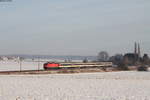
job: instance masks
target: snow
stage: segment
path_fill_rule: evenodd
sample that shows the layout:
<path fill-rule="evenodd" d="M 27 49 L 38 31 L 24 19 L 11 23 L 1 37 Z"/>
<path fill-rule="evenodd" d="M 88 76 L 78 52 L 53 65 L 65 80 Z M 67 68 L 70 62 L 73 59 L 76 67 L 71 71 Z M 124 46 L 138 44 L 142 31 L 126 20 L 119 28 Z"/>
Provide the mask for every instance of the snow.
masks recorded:
<path fill-rule="evenodd" d="M 95 73 L 91 73 L 69 74 L 60 74 L 38 75 L 1 75 L 0 78 L 0 100 L 150 100 L 150 72 L 141 72 L 133 71 L 127 72 L 129 71 L 125 72 L 113 72 Z"/>
<path fill-rule="evenodd" d="M 20 67 L 21 66 L 21 71 L 22 70 L 37 70 L 38 68 L 39 67 L 39 69 L 43 69 L 43 64 L 46 62 L 42 61 L 44 62 L 39 62 L 39 66 L 38 65 L 38 62 L 36 61 L 23 61 L 22 60 L 21 65 L 20 65 L 20 62 L 18 61 L 0 61 L 0 71 L 15 71 L 20 70 Z"/>
<path fill-rule="evenodd" d="M 23 61 L 21 61 L 21 66 L 19 61 L 10 61 L 12 60 L 8 61 L 10 60 L 6 61 L 0 61 L 0 71 L 19 71 L 21 67 L 21 70 L 38 70 L 38 68 L 41 69 L 43 69 L 43 64 L 49 61 L 53 61 L 51 62 L 55 61 L 54 62 L 56 61 L 52 59 L 40 59 L 39 63 L 38 60 L 39 59 L 34 59 L 34 61 L 32 61 L 31 59 L 27 59 Z M 77 60 L 74 60 L 74 62 L 77 62 Z M 57 60 L 58 63 L 60 60 Z"/>

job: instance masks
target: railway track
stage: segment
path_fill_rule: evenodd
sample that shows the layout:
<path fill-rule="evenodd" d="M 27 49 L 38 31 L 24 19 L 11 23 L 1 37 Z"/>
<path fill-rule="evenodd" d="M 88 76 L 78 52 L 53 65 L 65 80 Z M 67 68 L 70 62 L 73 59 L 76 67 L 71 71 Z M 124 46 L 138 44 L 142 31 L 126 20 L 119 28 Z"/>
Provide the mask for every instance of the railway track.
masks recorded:
<path fill-rule="evenodd" d="M 100 72 L 109 71 L 106 69 L 111 68 L 113 68 L 108 66 L 109 67 L 104 66 L 106 67 L 89 67 L 75 68 L 65 68 L 53 69 L 43 70 L 45 69 L 39 70 L 29 70 L 15 71 L 0 71 L 0 75 L 17 75 L 15 74 L 20 75 L 21 75 L 24 74 L 22 75 L 27 74 L 50 74 L 65 73 L 75 73 L 90 72 Z M 116 71 L 116 69 L 111 69 L 112 71 Z"/>

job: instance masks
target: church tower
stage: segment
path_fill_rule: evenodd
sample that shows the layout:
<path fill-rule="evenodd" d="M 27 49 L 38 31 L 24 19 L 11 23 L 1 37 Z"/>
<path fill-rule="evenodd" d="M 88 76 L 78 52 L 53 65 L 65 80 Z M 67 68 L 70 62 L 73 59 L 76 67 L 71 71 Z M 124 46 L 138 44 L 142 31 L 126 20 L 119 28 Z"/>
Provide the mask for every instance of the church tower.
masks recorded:
<path fill-rule="evenodd" d="M 134 50 L 134 54 L 137 54 L 137 43 L 135 41 L 135 45 L 134 48 L 135 46 Z"/>
<path fill-rule="evenodd" d="M 138 56 L 141 57 L 141 55 L 140 44 L 138 42 Z"/>

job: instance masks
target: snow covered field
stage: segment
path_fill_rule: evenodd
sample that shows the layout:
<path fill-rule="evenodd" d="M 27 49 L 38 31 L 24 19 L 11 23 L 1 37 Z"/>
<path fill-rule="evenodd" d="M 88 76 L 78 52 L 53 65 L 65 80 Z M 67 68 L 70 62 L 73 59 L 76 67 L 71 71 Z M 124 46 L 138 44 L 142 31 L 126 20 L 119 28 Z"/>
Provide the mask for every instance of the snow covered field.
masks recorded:
<path fill-rule="evenodd" d="M 0 61 L 0 71 L 15 71 L 20 70 L 20 65 L 21 67 L 21 70 L 37 70 L 39 66 L 39 69 L 43 69 L 43 64 L 47 61 L 43 62 L 40 62 L 38 66 L 38 62 L 24 61 L 21 62 L 21 66 L 19 61 L 18 62 L 16 61 Z"/>
<path fill-rule="evenodd" d="M 0 100 L 150 100 L 150 72 L 136 72 L 130 71 L 132 72 L 112 72 L 96 73 L 92 73 L 70 74 L 60 74 L 40 75 L 1 75 L 0 78 Z"/>
<path fill-rule="evenodd" d="M 30 58 L 29 60 L 22 61 L 21 64 L 20 66 L 20 61 L 19 63 L 19 61 L 0 61 L 0 71 L 16 71 L 20 70 L 20 68 L 21 65 L 21 71 L 22 70 L 38 70 L 38 68 L 41 69 L 43 69 L 43 64 L 46 62 L 50 61 L 55 62 L 55 61 L 58 62 L 62 62 L 60 61 L 64 62 L 62 60 L 52 59 L 40 59 L 40 62 L 38 62 L 38 59 L 35 59 L 33 62 Z M 79 60 L 72 60 L 75 62 L 82 62 Z"/>

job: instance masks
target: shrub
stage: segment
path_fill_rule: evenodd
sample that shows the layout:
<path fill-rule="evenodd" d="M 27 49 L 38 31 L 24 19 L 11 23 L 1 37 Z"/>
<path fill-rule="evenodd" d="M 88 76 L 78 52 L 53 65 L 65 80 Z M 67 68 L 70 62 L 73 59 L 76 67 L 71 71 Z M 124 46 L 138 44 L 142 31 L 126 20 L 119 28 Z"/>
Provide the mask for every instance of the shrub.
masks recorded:
<path fill-rule="evenodd" d="M 121 63 L 118 65 L 118 69 L 121 70 L 129 70 L 128 66 L 125 64 Z"/>
<path fill-rule="evenodd" d="M 139 66 L 137 70 L 140 71 L 148 71 L 148 67 L 144 66 L 140 66 L 140 68 Z"/>

